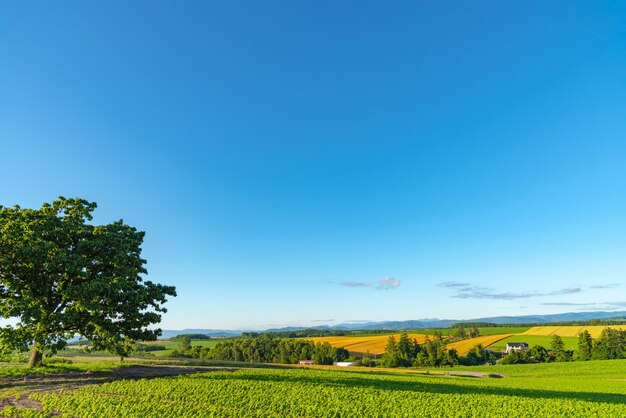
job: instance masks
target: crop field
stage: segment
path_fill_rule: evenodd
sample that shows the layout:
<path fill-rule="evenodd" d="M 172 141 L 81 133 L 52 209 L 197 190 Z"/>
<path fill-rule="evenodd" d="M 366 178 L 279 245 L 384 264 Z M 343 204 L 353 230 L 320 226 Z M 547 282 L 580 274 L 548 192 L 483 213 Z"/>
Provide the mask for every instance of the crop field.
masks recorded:
<path fill-rule="evenodd" d="M 593 338 L 598 338 L 605 328 L 609 328 L 626 330 L 626 325 L 612 325 L 610 326 L 604 325 L 598 326 L 540 326 L 531 328 L 522 334 L 526 335 L 547 336 L 558 335 L 562 337 L 576 337 L 584 330 L 588 331 Z"/>
<path fill-rule="evenodd" d="M 375 355 L 382 355 L 385 351 L 386 346 L 390 335 L 374 335 L 372 336 L 360 336 L 356 337 L 348 336 L 322 337 L 310 337 L 305 339 L 315 342 L 327 342 L 334 347 L 342 347 L 350 352 L 359 353 L 368 353 Z M 423 344 L 427 338 L 431 338 L 433 337 L 423 334 L 408 334 L 411 339 L 415 339 L 418 343 Z M 398 340 L 401 334 L 391 334 Z"/>
<path fill-rule="evenodd" d="M 526 342 L 529 346 L 538 345 L 549 348 L 551 343 L 551 337 L 556 334 L 562 337 L 565 344 L 565 349 L 572 350 L 577 348 L 577 336 L 583 330 L 588 330 L 593 338 L 599 337 L 603 329 L 607 328 L 626 329 L 626 326 L 562 326 L 518 327 L 513 326 L 505 327 L 479 327 L 480 336 L 473 338 L 455 342 L 446 345 L 447 349 L 455 348 L 460 355 L 466 355 L 473 346 L 480 344 L 493 350 L 504 350 L 507 342 Z M 320 337 L 306 338 L 315 342 L 328 342 L 334 347 L 343 347 L 353 353 L 362 354 L 368 352 L 374 355 L 383 355 L 389 336 L 393 335 L 398 339 L 400 334 L 374 334 L 364 336 L 350 336 Z M 453 334 L 455 330 L 448 329 L 436 329 L 420 330 L 420 333 L 410 333 L 409 337 L 414 338 L 421 344 L 425 342 L 427 337 L 432 338 L 432 334 L 439 331 L 442 335 Z"/>
<path fill-rule="evenodd" d="M 463 356 L 467 354 L 471 348 L 481 343 L 485 347 L 489 347 L 493 344 L 498 342 L 511 336 L 511 334 L 497 334 L 495 335 L 491 335 L 481 336 L 447 344 L 446 347 L 448 349 L 456 349 L 459 355 Z"/>
<path fill-rule="evenodd" d="M 505 373 L 504 378 L 467 377 L 396 372 L 353 370 L 285 369 L 264 369 L 210 372 L 176 377 L 120 381 L 49 393 L 35 393 L 30 395 L 31 402 L 40 402 L 39 409 L 10 407 L 2 411 L 9 416 L 48 417 L 55 413 L 77 417 L 192 417 L 205 416 L 224 417 L 402 417 L 425 416 L 449 417 L 460 416 L 508 416 L 535 417 L 580 416 L 626 417 L 626 381 L 622 378 L 626 373 L 626 361 L 617 360 L 533 365 L 495 366 L 488 368 L 488 373 Z"/>

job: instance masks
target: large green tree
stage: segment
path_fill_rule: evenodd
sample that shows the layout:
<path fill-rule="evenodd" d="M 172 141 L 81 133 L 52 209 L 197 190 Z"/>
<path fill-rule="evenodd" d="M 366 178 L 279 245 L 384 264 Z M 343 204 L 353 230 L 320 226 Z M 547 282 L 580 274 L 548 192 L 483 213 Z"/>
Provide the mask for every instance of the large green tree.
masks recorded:
<path fill-rule="evenodd" d="M 30 366 L 40 365 L 44 352 L 54 353 L 65 346 L 67 340 L 78 335 L 90 340 L 93 349 L 109 351 L 125 358 L 131 351 L 136 340 L 155 340 L 162 330 L 147 328 L 159 322 L 168 296 L 176 296 L 175 288 L 143 280 L 142 276 L 147 274 L 141 254 L 144 232 L 127 225 L 121 220 L 105 225 L 94 225 L 90 223 L 96 204 L 79 198 L 68 199 L 61 197 L 50 204 L 46 203 L 39 209 L 0 206 L 0 316 L 12 324 L 0 328 L 0 342 L 5 350 L 26 350 L 32 345 Z"/>

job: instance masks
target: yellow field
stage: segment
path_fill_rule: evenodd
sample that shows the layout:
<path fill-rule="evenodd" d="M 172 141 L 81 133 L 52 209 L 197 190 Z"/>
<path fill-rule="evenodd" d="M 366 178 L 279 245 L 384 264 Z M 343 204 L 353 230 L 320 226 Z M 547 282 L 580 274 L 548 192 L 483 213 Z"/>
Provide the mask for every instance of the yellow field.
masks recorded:
<path fill-rule="evenodd" d="M 606 326 L 608 325 L 602 325 L 598 326 L 545 326 L 533 327 L 520 335 L 550 336 L 553 335 L 558 335 L 562 337 L 577 337 L 582 330 L 587 330 L 593 338 L 598 338 L 603 330 L 607 328 L 619 329 L 626 330 L 626 326 L 622 325 Z"/>
<path fill-rule="evenodd" d="M 390 335 L 378 335 L 376 336 L 369 336 L 359 337 L 343 336 L 321 337 L 305 338 L 308 340 L 315 342 L 327 342 L 332 346 L 337 348 L 342 347 L 350 352 L 359 353 L 368 353 L 375 355 L 383 355 Z M 434 338 L 433 336 L 428 336 L 424 334 L 408 334 L 409 338 L 417 340 L 418 344 L 423 344 L 426 340 L 427 337 Z M 397 342 L 401 334 L 395 334 L 395 336 Z"/>
<path fill-rule="evenodd" d="M 480 343 L 485 348 L 499 341 L 509 337 L 517 334 L 499 334 L 497 335 L 491 335 L 481 336 L 460 341 L 451 343 L 446 345 L 446 349 L 456 349 L 459 355 L 463 356 L 467 354 L 471 348 Z"/>
<path fill-rule="evenodd" d="M 562 337 L 577 337 L 581 331 L 587 330 L 593 338 L 598 338 L 604 328 L 610 328 L 626 330 L 626 325 L 607 326 L 602 325 L 600 326 L 544 326 L 534 327 L 520 334 L 503 334 L 482 336 L 451 343 L 446 345 L 446 349 L 456 349 L 459 355 L 463 356 L 467 354 L 471 348 L 478 344 L 482 344 L 486 348 L 498 342 L 514 335 L 541 336 L 545 336 L 558 335 Z M 373 355 L 380 355 L 384 354 L 389 335 L 377 335 L 375 336 L 365 336 L 361 337 L 347 336 L 319 337 L 305 338 L 314 342 L 327 342 L 332 346 L 337 348 L 342 347 L 353 353 L 359 353 L 363 354 L 367 352 Z M 409 338 L 416 339 L 419 344 L 424 344 L 427 338 L 433 339 L 435 337 L 422 334 L 409 334 Z M 399 338 L 400 334 L 395 334 L 396 342 Z"/>

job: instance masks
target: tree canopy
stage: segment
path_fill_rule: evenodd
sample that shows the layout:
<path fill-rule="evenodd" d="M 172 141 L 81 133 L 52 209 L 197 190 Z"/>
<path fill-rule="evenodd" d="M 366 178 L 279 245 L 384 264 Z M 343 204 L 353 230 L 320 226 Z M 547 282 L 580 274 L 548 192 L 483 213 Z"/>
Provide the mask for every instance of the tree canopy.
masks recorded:
<path fill-rule="evenodd" d="M 40 364 L 44 352 L 55 352 L 65 346 L 67 340 L 78 335 L 90 340 L 93 349 L 110 351 L 124 358 L 133 349 L 135 340 L 153 340 L 160 335 L 161 329 L 148 329 L 150 325 L 160 322 L 167 296 L 176 296 L 175 288 L 144 280 L 146 261 L 141 258 L 141 246 L 145 233 L 127 225 L 121 220 L 105 225 L 89 224 L 97 204 L 83 199 L 61 197 L 50 204 L 45 202 L 40 209 L 0 206 L 0 317 L 13 320 L 14 324 L 0 328 L 0 342 L 5 349 L 26 351 L 32 344 L 31 366 Z"/>

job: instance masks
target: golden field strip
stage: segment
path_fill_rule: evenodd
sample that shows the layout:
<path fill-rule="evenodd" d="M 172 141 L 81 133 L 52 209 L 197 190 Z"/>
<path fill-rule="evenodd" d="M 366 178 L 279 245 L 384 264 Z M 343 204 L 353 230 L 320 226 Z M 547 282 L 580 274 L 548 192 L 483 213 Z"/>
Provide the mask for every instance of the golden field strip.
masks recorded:
<path fill-rule="evenodd" d="M 516 334 L 499 334 L 493 335 L 481 336 L 451 343 L 446 345 L 447 350 L 456 349 L 457 353 L 462 356 L 466 355 L 470 350 L 473 347 L 481 343 L 483 347 L 487 347 L 511 336 Z"/>
<path fill-rule="evenodd" d="M 368 353 L 375 355 L 382 355 L 385 351 L 386 346 L 390 335 L 379 335 L 375 336 L 356 337 L 344 336 L 320 337 L 304 338 L 316 343 L 321 342 L 327 342 L 334 347 L 342 347 L 350 352 L 361 353 Z M 435 337 L 422 334 L 408 334 L 409 338 L 414 339 L 420 344 L 426 343 L 427 337 L 431 339 Z M 396 340 L 397 342 L 401 334 L 394 334 Z"/>
<path fill-rule="evenodd" d="M 610 326 L 604 325 L 598 326 L 540 326 L 532 328 L 519 335 L 547 336 L 557 335 L 563 337 L 576 337 L 584 330 L 588 331 L 592 338 L 598 338 L 604 329 L 607 328 L 626 330 L 626 326 L 622 325 L 612 325 Z"/>
<path fill-rule="evenodd" d="M 456 349 L 459 355 L 463 356 L 467 354 L 471 348 L 478 344 L 482 344 L 485 349 L 500 341 L 513 336 L 518 336 L 521 343 L 524 336 L 547 336 L 558 335 L 562 337 L 577 337 L 582 330 L 587 330 L 593 338 L 598 338 L 604 328 L 610 328 L 626 330 L 626 325 L 616 325 L 614 326 L 604 325 L 598 326 L 542 326 L 534 327 L 522 333 L 512 334 L 512 333 L 489 335 L 482 336 L 450 343 L 446 345 L 446 349 Z M 303 338 L 315 342 L 327 342 L 334 347 L 342 347 L 353 353 L 363 354 L 368 352 L 373 355 L 383 355 L 390 335 L 376 335 L 374 336 L 341 336 L 321 337 Z M 408 338 L 415 339 L 420 344 L 424 343 L 429 339 L 435 338 L 431 335 L 415 333 L 410 333 Z M 400 333 L 394 335 L 396 341 L 400 338 Z"/>

